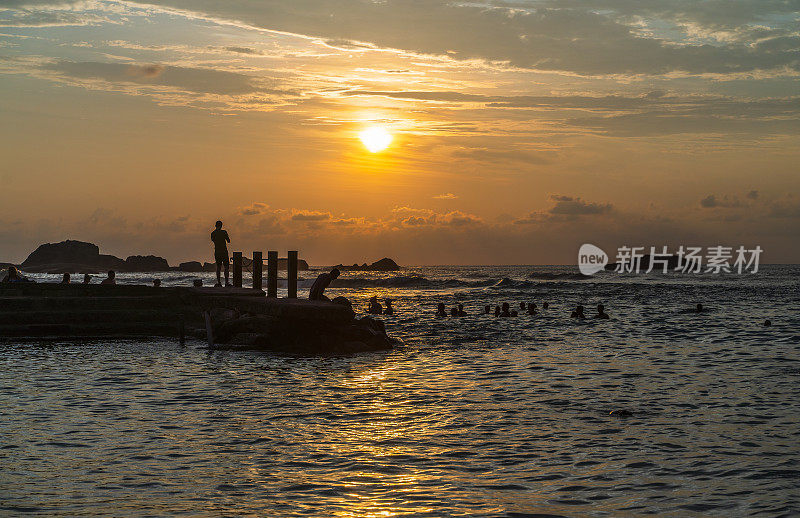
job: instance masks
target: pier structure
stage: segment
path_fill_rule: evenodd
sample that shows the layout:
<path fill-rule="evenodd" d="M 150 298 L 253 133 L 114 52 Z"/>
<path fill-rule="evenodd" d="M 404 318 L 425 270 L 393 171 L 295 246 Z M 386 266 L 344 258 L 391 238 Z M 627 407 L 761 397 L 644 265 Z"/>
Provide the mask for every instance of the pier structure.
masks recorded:
<path fill-rule="evenodd" d="M 234 287 L 215 287 L 81 284 L 41 283 L 0 283 L 0 340 L 50 339 L 65 340 L 107 338 L 159 337 L 176 338 L 183 344 L 188 337 L 207 340 L 210 347 L 277 350 L 295 353 L 343 353 L 391 349 L 395 341 L 389 338 L 381 322 L 368 317 L 357 319 L 350 305 L 297 299 L 298 251 L 289 251 L 287 269 L 287 298 L 277 298 L 278 252 L 267 251 L 267 292 L 262 289 L 263 253 L 254 252 L 252 287 L 242 287 L 242 253 L 234 252 Z"/>

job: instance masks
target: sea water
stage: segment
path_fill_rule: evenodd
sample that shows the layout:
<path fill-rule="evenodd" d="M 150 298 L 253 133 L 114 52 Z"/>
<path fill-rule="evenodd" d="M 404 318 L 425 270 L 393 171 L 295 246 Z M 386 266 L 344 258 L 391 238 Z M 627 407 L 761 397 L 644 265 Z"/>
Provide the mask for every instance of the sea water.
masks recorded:
<path fill-rule="evenodd" d="M 587 279 L 568 267 L 425 267 L 387 273 L 345 272 L 328 294 L 348 296 L 361 316 L 371 295 L 394 299 L 395 316 L 382 317 L 390 334 L 405 343 L 394 351 L 343 356 L 297 357 L 260 352 L 208 351 L 200 341 L 181 346 L 169 340 L 20 343 L 0 340 L 0 514 L 79 516 L 445 516 L 604 515 L 789 516 L 800 512 L 800 267 L 772 265 L 748 275 L 618 274 L 606 271 Z M 198 275 L 211 285 L 213 275 L 163 274 L 120 274 L 120 282 L 149 282 L 159 276 L 166 285 L 188 285 Z M 502 319 L 482 314 L 504 301 L 519 311 L 519 302 L 536 302 L 539 314 Z M 467 316 L 435 318 L 436 303 L 464 304 Z M 577 303 L 586 306 L 587 321 L 568 318 Z M 597 303 L 605 304 L 610 320 L 591 319 Z M 302 272 L 306 290 L 318 271 Z M 707 309 L 699 315 L 691 311 L 698 302 Z M 609 413 L 627 409 L 629 418 Z M 56 276 L 37 275 L 38 280 L 56 280 Z"/>

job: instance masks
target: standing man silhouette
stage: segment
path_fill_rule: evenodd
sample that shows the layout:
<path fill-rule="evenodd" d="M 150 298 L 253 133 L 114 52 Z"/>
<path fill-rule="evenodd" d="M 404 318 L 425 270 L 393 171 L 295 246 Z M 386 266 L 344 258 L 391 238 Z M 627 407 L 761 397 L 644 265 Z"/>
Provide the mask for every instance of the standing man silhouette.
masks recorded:
<path fill-rule="evenodd" d="M 217 221 L 215 225 L 216 229 L 211 234 L 211 239 L 214 244 L 215 248 L 216 274 L 217 280 L 216 287 L 221 287 L 221 278 L 220 280 L 221 269 L 224 265 L 225 287 L 230 286 L 229 281 L 229 258 L 227 246 L 230 241 L 227 231 L 222 230 L 222 221 Z"/>

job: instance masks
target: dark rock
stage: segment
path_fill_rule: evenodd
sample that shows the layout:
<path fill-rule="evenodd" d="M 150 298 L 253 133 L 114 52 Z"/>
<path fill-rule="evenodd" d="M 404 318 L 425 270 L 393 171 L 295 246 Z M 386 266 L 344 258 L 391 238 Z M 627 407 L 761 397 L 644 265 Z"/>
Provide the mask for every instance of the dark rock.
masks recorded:
<path fill-rule="evenodd" d="M 313 354 L 326 353 L 348 353 L 366 351 L 387 350 L 392 348 L 394 342 L 387 336 L 382 322 L 368 317 L 357 320 L 352 316 L 346 321 L 337 322 L 318 318 L 300 318 L 289 316 L 246 315 L 239 318 L 224 320 L 218 323 L 211 322 L 214 327 L 215 343 L 248 346 L 257 349 L 279 350 L 288 352 Z"/>
<path fill-rule="evenodd" d="M 26 269 L 33 266 L 62 263 L 92 264 L 98 261 L 99 255 L 99 247 L 91 243 L 71 240 L 67 240 L 59 243 L 50 243 L 41 245 L 33 252 L 28 256 L 21 266 Z"/>
<path fill-rule="evenodd" d="M 352 303 L 347 298 L 342 296 L 338 296 L 331 300 L 332 303 L 342 305 L 347 307 L 351 309 L 352 311 Z"/>
<path fill-rule="evenodd" d="M 196 273 L 203 272 L 203 266 L 200 262 L 196 261 L 191 261 L 187 262 L 180 263 L 178 268 L 180 272 L 185 272 Z"/>
<path fill-rule="evenodd" d="M 370 270 L 379 271 L 395 271 L 400 269 L 399 265 L 393 260 L 389 258 L 384 258 L 371 264 L 369 267 Z"/>
<path fill-rule="evenodd" d="M 135 256 L 129 256 L 125 261 L 125 270 L 133 272 L 154 272 L 169 271 L 170 267 L 166 259 L 152 255 L 145 256 L 137 255 Z"/>
<path fill-rule="evenodd" d="M 57 243 L 50 243 L 41 245 L 20 265 L 23 271 L 35 273 L 72 273 L 85 272 L 90 273 L 107 270 L 125 270 L 126 264 L 122 259 L 109 255 L 99 254 L 98 246 L 91 243 L 70 240 Z"/>
<path fill-rule="evenodd" d="M 278 258 L 278 270 L 288 270 L 288 258 Z M 298 259 L 298 271 L 305 271 L 309 269 L 309 266 L 306 260 Z"/>
<path fill-rule="evenodd" d="M 401 269 L 399 265 L 393 260 L 389 258 L 384 258 L 369 265 L 365 263 L 360 266 L 357 264 L 353 264 L 352 266 L 336 265 L 341 270 L 368 271 L 396 271 Z"/>

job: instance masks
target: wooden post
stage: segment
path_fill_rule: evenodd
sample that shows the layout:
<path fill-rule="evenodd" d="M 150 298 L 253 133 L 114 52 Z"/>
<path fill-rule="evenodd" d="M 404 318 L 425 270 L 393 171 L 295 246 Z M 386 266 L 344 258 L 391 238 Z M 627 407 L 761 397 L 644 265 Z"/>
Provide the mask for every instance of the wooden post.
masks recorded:
<path fill-rule="evenodd" d="M 205 322 L 207 334 L 207 341 L 209 349 L 213 349 L 214 347 L 213 334 L 213 330 L 210 315 L 208 311 L 204 311 L 203 314 Z"/>
<path fill-rule="evenodd" d="M 253 251 L 252 283 L 253 289 L 262 290 L 262 280 L 263 258 L 261 251 Z"/>
<path fill-rule="evenodd" d="M 278 251 L 268 251 L 268 270 L 267 293 L 267 297 L 277 298 L 277 288 L 278 266 Z"/>
<path fill-rule="evenodd" d="M 242 286 L 242 252 L 233 252 L 233 283 L 234 287 L 241 288 Z"/>
<path fill-rule="evenodd" d="M 288 298 L 297 298 L 297 288 L 298 266 L 298 251 L 288 251 L 288 263 L 287 267 L 288 287 Z"/>

